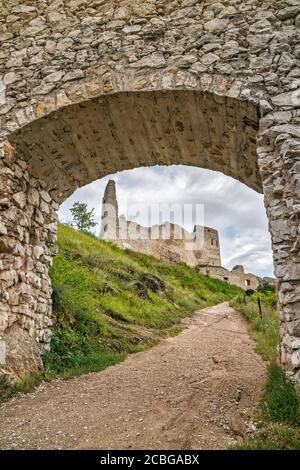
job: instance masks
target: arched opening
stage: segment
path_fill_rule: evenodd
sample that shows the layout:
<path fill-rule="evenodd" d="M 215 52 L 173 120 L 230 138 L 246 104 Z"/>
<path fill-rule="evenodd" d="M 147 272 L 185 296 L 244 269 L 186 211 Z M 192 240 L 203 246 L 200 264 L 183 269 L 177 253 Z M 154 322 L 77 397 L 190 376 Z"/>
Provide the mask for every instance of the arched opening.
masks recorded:
<path fill-rule="evenodd" d="M 98 237 L 101 232 L 100 225 L 106 233 L 109 212 L 103 206 L 108 202 L 104 193 L 109 181 L 114 181 L 118 208 L 118 215 L 137 224 L 135 232 L 139 232 L 141 228 L 149 227 L 149 240 L 151 236 L 151 226 L 163 222 L 174 223 L 174 213 L 172 209 L 186 205 L 203 207 L 203 212 L 196 217 L 196 211 L 188 211 L 185 218 L 180 211 L 176 222 L 188 232 L 192 232 L 195 225 L 204 224 L 207 228 L 207 242 L 212 252 L 220 252 L 222 263 L 212 256 L 209 260 L 210 265 L 220 267 L 221 264 L 230 270 L 237 265 L 244 265 L 246 272 L 252 272 L 261 277 L 274 275 L 270 236 L 268 230 L 267 218 L 262 195 L 230 177 L 218 172 L 184 165 L 141 167 L 116 173 L 95 181 L 78 189 L 60 205 L 58 213 L 60 222 L 70 224 L 72 219 L 71 208 L 77 200 L 86 203 L 89 211 L 93 209 L 93 215 L 97 225 L 90 230 Z M 163 213 L 161 219 L 158 215 L 158 210 L 150 210 L 169 205 L 171 211 Z M 201 253 L 196 252 L 195 258 L 201 263 Z M 243 272 L 243 283 L 246 287 L 247 279 Z M 170 238 L 174 233 L 170 232 Z"/>
<path fill-rule="evenodd" d="M 49 348 L 51 316 L 51 289 L 48 272 L 55 249 L 56 213 L 58 206 L 77 188 L 108 174 L 141 166 L 181 164 L 219 171 L 262 193 L 262 181 L 257 154 L 257 141 L 259 125 L 259 113 L 256 104 L 224 96 L 197 91 L 169 90 L 110 94 L 64 107 L 23 127 L 9 136 L 10 145 L 6 146 L 6 166 L 12 173 L 7 187 L 10 201 L 7 207 L 7 222 L 1 242 L 9 271 L 7 275 L 4 302 L 7 314 L 2 328 L 3 332 L 1 343 L 4 367 L 12 371 L 32 368 L 32 364 L 40 364 L 40 351 Z M 273 235 L 280 229 L 276 220 L 271 227 Z M 260 150 L 261 159 L 270 149 L 263 146 Z M 289 361 L 290 355 L 288 351 L 285 362 Z M 269 187 L 265 183 L 265 196 Z M 262 172 L 267 173 L 262 163 Z M 21 236 L 22 246 L 18 243 Z"/>
<path fill-rule="evenodd" d="M 250 271 L 262 277 L 267 274 L 271 276 L 273 272 L 271 264 L 266 272 L 262 258 L 271 252 L 265 212 L 262 196 L 233 179 L 222 174 L 198 168 L 182 166 L 165 166 L 143 167 L 111 175 L 80 188 L 62 204 L 59 210 L 59 220 L 71 224 L 72 216 L 69 210 L 79 201 L 88 205 L 88 213 L 92 210 L 98 225 L 91 229 L 98 238 L 100 232 L 103 239 L 112 241 L 123 249 L 122 257 L 133 255 L 132 251 L 149 255 L 145 257 L 149 271 L 154 264 L 151 260 L 155 258 L 168 263 L 168 269 L 172 272 L 178 262 L 183 261 L 189 266 L 202 265 L 198 278 L 220 288 L 214 278 L 223 280 L 224 273 L 228 273 L 228 284 L 240 286 L 245 290 L 246 273 Z M 107 284 L 114 272 L 118 277 L 119 281 L 117 292 L 110 285 L 103 290 L 103 298 L 99 300 L 97 314 L 103 318 L 112 317 L 114 321 L 124 322 L 133 328 L 137 325 L 145 327 L 143 313 L 148 311 L 154 322 L 153 300 L 144 290 L 142 284 L 138 287 L 132 276 L 121 268 L 119 251 L 109 262 L 105 262 L 105 257 L 95 253 L 91 238 L 90 253 L 91 261 L 87 256 L 88 237 L 82 239 L 80 232 L 75 232 L 64 226 L 59 226 L 59 256 L 54 261 L 54 267 L 51 271 L 52 282 L 55 287 L 55 298 L 61 300 L 54 306 L 53 315 L 55 325 L 52 331 L 63 340 L 62 330 L 66 322 L 61 323 L 59 305 L 63 305 L 73 312 L 65 292 L 76 288 L 76 268 L 86 271 L 87 265 L 96 270 L 99 265 Z M 198 251 L 199 260 L 191 255 L 187 259 L 183 239 L 177 239 L 173 242 L 173 230 L 169 231 L 168 236 L 159 240 L 143 236 L 146 231 L 161 222 L 164 228 L 165 223 L 183 224 L 185 230 L 191 234 L 195 225 L 199 227 L 203 223 L 202 219 L 195 220 L 191 211 L 186 212 L 187 218 L 171 218 L 172 213 L 163 212 L 163 219 L 151 209 L 160 205 L 162 210 L 168 205 L 171 210 L 175 207 L 194 206 L 199 203 L 204 206 L 204 222 L 208 231 L 207 247 Z M 125 217 L 128 223 L 135 223 L 135 230 L 124 239 L 114 238 L 110 230 L 116 226 L 116 218 Z M 136 314 L 135 302 L 131 302 L 129 317 L 126 308 L 128 300 L 119 293 L 124 283 L 133 294 L 137 291 L 145 303 Z M 217 228 L 221 230 L 219 236 L 221 241 L 222 259 L 214 268 L 216 245 L 211 247 L 211 237 L 216 240 L 218 236 Z M 118 205 L 119 212 L 114 211 L 104 222 L 100 215 L 106 212 L 105 205 L 110 201 L 113 206 Z M 245 269 L 238 273 L 231 272 L 231 268 L 238 262 L 245 265 Z M 203 278 L 200 273 L 206 274 L 203 261 L 209 263 L 211 279 Z M 76 330 L 76 314 L 70 315 L 72 327 Z M 57 348 L 55 338 L 53 342 L 55 352 L 59 358 L 61 351 Z M 69 358 L 65 358 L 65 365 L 59 363 L 59 367 L 68 367 Z M 242 291 L 236 290 L 233 295 L 243 296 Z M 161 305 L 162 314 L 168 316 L 165 307 Z M 159 290 L 160 296 L 164 298 L 166 290 Z M 105 245 L 103 251 L 109 250 L 111 243 Z M 73 349 L 71 353 L 79 356 L 79 352 Z M 188 299 L 189 294 L 187 289 L 184 296 Z M 143 259 L 137 255 L 133 260 Z M 100 338 L 106 334 L 99 331 Z M 142 233 L 141 240 L 135 238 Z M 256 260 L 262 260 L 259 267 Z M 78 287 L 82 294 L 85 289 Z M 207 249 L 209 256 L 204 258 Z M 156 275 L 160 278 L 161 270 Z M 73 275 L 64 274 L 72 271 Z M 68 338 L 66 329 L 66 346 Z M 51 354 L 46 356 L 48 362 Z M 109 310 L 101 311 L 109 306 Z M 111 195 L 116 192 L 116 198 Z M 100 231 L 100 225 L 105 227 Z"/>

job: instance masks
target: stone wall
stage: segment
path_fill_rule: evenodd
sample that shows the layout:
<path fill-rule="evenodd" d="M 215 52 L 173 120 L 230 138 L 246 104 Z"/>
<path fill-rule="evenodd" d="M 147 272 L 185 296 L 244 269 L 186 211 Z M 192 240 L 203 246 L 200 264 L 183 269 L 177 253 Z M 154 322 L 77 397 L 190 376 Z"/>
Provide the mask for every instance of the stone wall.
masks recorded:
<path fill-rule="evenodd" d="M 221 266 L 200 266 L 199 270 L 202 274 L 219 279 L 238 286 L 245 290 L 250 290 L 255 291 L 260 283 L 260 279 L 256 275 L 249 273 L 245 273 L 243 266 L 236 266 L 231 271 Z"/>
<path fill-rule="evenodd" d="M 203 248 L 194 254 L 197 260 L 195 265 L 204 264 L 202 265 L 217 266 L 221 266 L 220 244 L 219 239 L 218 230 L 208 227 L 195 226 L 197 227 L 193 230 L 202 234 L 203 232 Z"/>
<path fill-rule="evenodd" d="M 120 232 L 123 233 L 123 237 L 112 240 L 121 248 L 141 252 L 153 256 L 165 262 L 184 262 L 189 266 L 194 267 L 199 264 L 215 263 L 221 265 L 220 256 L 219 245 L 211 246 L 211 240 L 215 241 L 218 236 L 216 231 L 208 227 L 198 227 L 198 234 L 194 232 L 190 233 L 180 226 L 175 224 L 166 223 L 149 227 L 144 227 L 140 225 L 121 217 L 119 221 Z M 109 236 L 104 238 L 110 240 Z M 214 237 L 212 239 L 212 232 Z"/>
<path fill-rule="evenodd" d="M 4 371 L 12 380 L 25 374 L 35 368 L 41 368 L 42 364 L 40 354 L 49 347 L 51 337 L 49 327 L 51 323 L 51 287 L 48 271 L 55 251 L 54 244 L 56 240 L 56 211 L 58 207 L 51 199 L 48 192 L 44 190 L 37 178 L 30 174 L 24 161 L 19 157 L 11 146 L 7 145 L 2 148 L 2 157 L 0 161 L 0 190 L 1 194 L 0 205 L 0 303 L 0 374 Z"/>
<path fill-rule="evenodd" d="M 280 314 L 282 342 L 280 348 L 280 361 L 293 376 L 295 375 L 298 383 L 300 383 L 300 271 L 300 226 L 299 222 L 300 206 L 300 131 L 299 123 L 300 109 L 293 109 L 293 102 L 286 95 L 284 110 L 271 113 L 261 121 L 261 130 L 258 148 L 258 153 L 264 186 L 265 201 L 271 234 L 276 277 L 277 281 L 279 302 L 278 306 Z"/>
<path fill-rule="evenodd" d="M 299 245 L 300 71 L 300 8 L 298 0 L 203 0 L 135 0 L 38 0 L 34 1 L 8 0 L 0 4 L 0 142 L 9 141 L 21 156 L 25 171 L 56 203 L 60 203 L 78 187 L 105 175 L 119 170 L 154 164 L 187 164 L 224 172 L 258 191 L 264 192 L 273 246 L 282 322 L 281 361 L 300 380 L 299 308 L 300 262 Z M 23 191 L 18 185 L 23 179 L 17 165 L 1 191 L 0 200 L 9 195 L 10 204 L 15 205 L 14 196 Z M 12 305 L 5 295 L 2 299 L 2 324 L 19 309 L 19 323 L 27 324 L 27 309 Z M 15 254 L 11 252 L 0 253 L 5 263 L 1 288 L 18 279 L 5 280 L 6 272 L 23 272 L 20 267 L 14 268 Z M 34 272 L 41 282 L 47 278 L 46 267 L 50 261 L 42 262 L 43 270 L 32 254 L 27 257 L 34 265 L 29 271 Z M 48 230 L 40 224 L 42 244 L 48 258 L 53 242 L 44 238 Z M 1 215 L 5 233 L 8 224 L 8 239 L 19 239 L 11 222 Z M 40 287 L 29 287 L 38 306 Z M 36 242 L 27 242 L 25 237 L 22 247 L 34 247 Z M 31 223 L 39 223 L 34 219 L 27 222 L 25 233 L 29 233 Z M 26 198 L 23 213 L 31 205 Z M 44 315 L 46 324 L 50 310 L 49 306 Z M 1 161 L 1 169 L 10 167 Z M 11 186 L 11 179 L 19 183 Z"/>

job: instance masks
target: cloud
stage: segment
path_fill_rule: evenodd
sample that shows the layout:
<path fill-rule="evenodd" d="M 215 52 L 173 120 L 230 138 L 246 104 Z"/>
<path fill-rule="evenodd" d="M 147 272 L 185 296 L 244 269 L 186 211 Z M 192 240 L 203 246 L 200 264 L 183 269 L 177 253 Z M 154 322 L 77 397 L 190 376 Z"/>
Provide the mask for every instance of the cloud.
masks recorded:
<path fill-rule="evenodd" d="M 71 221 L 71 215 L 69 211 L 75 201 L 85 201 L 90 209 L 94 208 L 95 219 L 99 225 L 101 211 L 101 203 L 103 194 L 107 181 L 113 177 L 117 184 L 117 191 L 120 214 L 127 214 L 127 208 L 135 204 L 143 204 L 148 207 L 152 204 L 183 204 L 204 204 L 204 224 L 219 230 L 222 261 L 223 266 L 230 268 L 237 264 L 243 264 L 246 271 L 261 275 L 273 275 L 273 265 L 270 236 L 268 230 L 268 224 L 262 196 L 239 182 L 220 173 L 188 166 L 155 166 L 125 171 L 105 177 L 77 190 L 61 206 L 59 210 L 59 218 L 63 221 Z M 135 220 L 143 225 L 148 225 L 148 220 L 145 214 L 140 214 Z M 185 228 L 191 231 L 195 222 L 191 217 L 184 222 Z M 94 231 L 99 232 L 99 226 Z"/>

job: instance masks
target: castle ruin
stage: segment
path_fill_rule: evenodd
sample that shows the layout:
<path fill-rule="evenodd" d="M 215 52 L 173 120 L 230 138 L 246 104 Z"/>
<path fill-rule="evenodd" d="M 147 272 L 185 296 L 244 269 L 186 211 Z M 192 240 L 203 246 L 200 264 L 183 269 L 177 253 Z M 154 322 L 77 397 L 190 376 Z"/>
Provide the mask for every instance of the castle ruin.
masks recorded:
<path fill-rule="evenodd" d="M 243 266 L 237 265 L 230 271 L 222 266 L 218 231 L 212 228 L 198 225 L 194 225 L 194 230 L 190 233 L 178 224 L 167 222 L 149 227 L 142 226 L 132 221 L 128 221 L 124 215 L 119 216 L 119 212 L 115 180 L 109 180 L 106 186 L 102 202 L 102 207 L 100 233 L 100 239 L 110 240 L 116 243 L 119 247 L 151 255 L 165 262 L 183 262 L 192 267 L 198 267 L 201 273 L 213 277 L 223 280 L 247 290 L 256 290 L 261 280 L 253 274 L 245 273 Z"/>

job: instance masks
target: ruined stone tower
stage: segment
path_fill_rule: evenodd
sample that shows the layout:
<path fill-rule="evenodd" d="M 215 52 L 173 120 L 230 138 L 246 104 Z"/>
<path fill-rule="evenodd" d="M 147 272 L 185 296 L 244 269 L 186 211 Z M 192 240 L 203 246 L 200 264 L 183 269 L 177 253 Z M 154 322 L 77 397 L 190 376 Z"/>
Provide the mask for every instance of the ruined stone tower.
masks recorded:
<path fill-rule="evenodd" d="M 218 231 L 210 227 L 204 227 L 197 225 L 194 228 L 194 234 L 201 233 L 203 237 L 203 245 L 200 251 L 195 252 L 195 256 L 198 260 L 197 264 L 201 265 L 216 266 L 221 266 L 221 259 L 219 238 Z"/>
<path fill-rule="evenodd" d="M 106 186 L 104 194 L 102 201 L 102 210 L 100 232 L 100 238 L 108 240 L 116 240 L 118 237 L 119 228 L 118 219 L 118 204 L 116 194 L 116 186 L 114 180 L 109 180 Z"/>

